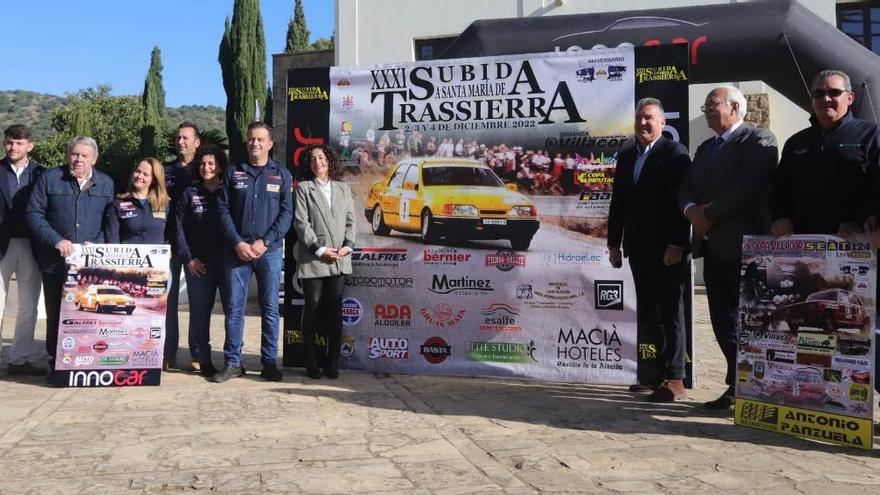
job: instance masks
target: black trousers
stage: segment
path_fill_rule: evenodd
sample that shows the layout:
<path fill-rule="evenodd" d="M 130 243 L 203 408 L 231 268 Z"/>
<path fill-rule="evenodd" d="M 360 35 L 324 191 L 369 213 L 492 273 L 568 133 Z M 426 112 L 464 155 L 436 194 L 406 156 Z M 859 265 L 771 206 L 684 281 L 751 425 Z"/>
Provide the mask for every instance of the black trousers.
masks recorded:
<path fill-rule="evenodd" d="M 683 295 L 688 272 L 688 264 L 684 262 L 671 266 L 667 266 L 654 256 L 629 255 L 629 262 L 635 283 L 637 302 L 637 321 L 639 351 L 638 370 L 639 383 L 648 384 L 657 383 L 667 379 L 685 379 L 686 346 L 686 330 L 684 316 Z"/>
<path fill-rule="evenodd" d="M 739 303 L 741 271 L 741 259 L 723 260 L 713 255 L 706 246 L 703 271 L 711 322 L 716 339 L 727 362 L 725 382 L 732 392 L 735 383 L 736 375 L 737 339 L 739 328 L 739 320 L 737 316 Z"/>
<path fill-rule="evenodd" d="M 304 293 L 304 306 L 302 316 L 302 327 L 305 350 L 305 363 L 307 369 L 316 369 L 318 364 L 323 361 L 325 370 L 336 370 L 341 344 L 342 328 L 341 311 L 343 291 L 345 286 L 345 275 L 301 279 Z M 319 332 L 326 337 L 326 359 L 317 359 L 315 352 L 315 344 L 316 336 Z"/>
<path fill-rule="evenodd" d="M 50 365 L 54 368 L 58 336 L 60 313 L 60 307 L 62 300 L 62 292 L 67 275 L 65 266 L 62 262 L 61 266 L 50 272 L 42 272 L 42 284 L 44 295 L 44 302 L 46 314 L 46 350 L 49 356 Z"/>

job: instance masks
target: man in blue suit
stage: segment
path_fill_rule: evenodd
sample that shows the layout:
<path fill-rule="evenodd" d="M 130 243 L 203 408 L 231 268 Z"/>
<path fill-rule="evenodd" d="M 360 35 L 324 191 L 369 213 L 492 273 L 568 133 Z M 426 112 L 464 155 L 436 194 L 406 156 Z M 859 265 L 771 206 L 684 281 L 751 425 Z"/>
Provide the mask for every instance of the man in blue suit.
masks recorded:
<path fill-rule="evenodd" d="M 0 162 L 0 258 L 0 320 L 2 320 L 9 285 L 13 274 L 15 274 L 18 288 L 18 310 L 12 345 L 9 352 L 8 375 L 44 375 L 46 370 L 31 363 L 34 351 L 34 334 L 40 290 L 41 278 L 31 247 L 27 228 L 22 220 L 32 186 L 45 168 L 28 158 L 34 146 L 29 129 L 23 125 L 12 125 L 4 131 L 4 147 L 6 155 Z"/>
<path fill-rule="evenodd" d="M 769 194 L 771 178 L 778 160 L 777 140 L 771 132 L 745 124 L 746 100 L 737 87 L 721 86 L 710 92 L 702 108 L 708 127 L 718 135 L 703 142 L 696 151 L 692 166 L 682 185 L 680 196 L 680 206 L 693 227 L 693 255 L 704 259 L 703 272 L 713 331 L 727 362 L 726 379 L 727 389 L 718 399 L 705 403 L 706 409 L 727 410 L 734 406 L 737 350 L 738 317 L 742 240 L 744 235 L 761 235 L 770 231 Z"/>

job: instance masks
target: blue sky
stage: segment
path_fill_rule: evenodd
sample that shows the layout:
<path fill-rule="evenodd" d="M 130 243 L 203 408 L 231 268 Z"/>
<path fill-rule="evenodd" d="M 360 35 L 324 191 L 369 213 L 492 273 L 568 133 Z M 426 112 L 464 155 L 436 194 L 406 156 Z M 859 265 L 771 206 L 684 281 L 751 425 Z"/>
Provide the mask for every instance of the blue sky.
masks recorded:
<path fill-rule="evenodd" d="M 217 55 L 225 18 L 232 15 L 233 0 L 27 0 L 5 3 L 2 7 L 4 49 L 0 90 L 18 89 L 61 95 L 99 84 L 111 84 L 116 95 L 141 93 L 153 46 L 158 45 L 162 52 L 164 86 L 167 106 L 206 104 L 224 107 L 226 102 Z M 260 0 L 267 50 L 267 65 L 271 84 L 271 54 L 283 52 L 288 21 L 293 14 L 294 0 Z M 331 36 L 334 28 L 334 0 L 303 0 L 311 40 Z"/>

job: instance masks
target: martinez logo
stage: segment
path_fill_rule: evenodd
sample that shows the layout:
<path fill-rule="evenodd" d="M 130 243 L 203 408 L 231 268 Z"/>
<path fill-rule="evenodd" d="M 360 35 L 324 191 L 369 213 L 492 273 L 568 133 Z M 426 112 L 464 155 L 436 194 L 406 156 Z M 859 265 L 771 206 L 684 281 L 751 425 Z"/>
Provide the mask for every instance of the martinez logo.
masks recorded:
<path fill-rule="evenodd" d="M 485 262 L 485 267 L 493 266 L 504 272 L 510 271 L 517 266 L 526 267 L 526 255 L 520 255 L 509 249 L 503 249 L 494 254 L 486 255 Z"/>
<path fill-rule="evenodd" d="M 403 248 L 355 248 L 351 255 L 353 264 L 357 266 L 386 267 L 398 267 L 401 262 L 407 261 L 407 249 Z"/>
<path fill-rule="evenodd" d="M 511 363 L 521 363 L 538 362 L 535 356 L 536 348 L 534 340 L 527 343 L 492 342 L 470 342 L 467 344 L 468 358 L 473 361 L 488 362 Z"/>
<path fill-rule="evenodd" d="M 311 86 L 307 87 L 288 87 L 288 95 L 289 101 L 306 100 L 327 100 L 329 99 L 327 91 L 318 86 Z"/>
<path fill-rule="evenodd" d="M 97 335 L 103 337 L 125 337 L 129 335 L 129 331 L 127 329 L 119 328 L 99 328 Z"/>
<path fill-rule="evenodd" d="M 451 348 L 443 338 L 436 336 L 428 338 L 420 348 L 420 354 L 431 364 L 439 364 L 445 361 L 451 354 Z"/>
<path fill-rule="evenodd" d="M 450 294 L 452 293 L 466 295 L 485 295 L 490 292 L 494 291 L 491 280 L 487 279 L 473 279 L 467 275 L 457 278 L 449 278 L 444 273 L 441 277 L 433 273 L 432 280 L 431 291 L 438 294 Z"/>
<path fill-rule="evenodd" d="M 352 276 L 346 278 L 346 285 L 354 287 L 385 288 L 401 288 L 408 289 L 413 287 L 413 277 L 391 277 L 369 276 Z"/>
<path fill-rule="evenodd" d="M 368 337 L 369 355 L 369 359 L 408 359 L 408 347 L 409 349 L 408 339 L 404 338 L 372 337 Z"/>
<path fill-rule="evenodd" d="M 516 324 L 516 317 L 520 314 L 519 310 L 507 304 L 499 303 L 494 303 L 481 310 L 481 314 L 484 319 L 479 328 L 482 331 L 510 331 L 519 332 L 523 329 Z"/>
<path fill-rule="evenodd" d="M 649 67 L 637 67 L 635 74 L 636 79 L 639 84 L 647 82 L 662 81 L 684 81 L 688 80 L 684 70 L 672 65 L 667 66 Z"/>
<path fill-rule="evenodd" d="M 353 326 L 361 321 L 364 312 L 362 304 L 356 299 L 352 297 L 346 297 L 342 303 L 342 322 L 347 326 Z"/>
<path fill-rule="evenodd" d="M 410 304 L 393 305 L 395 304 L 376 304 L 374 307 L 374 326 L 395 327 L 411 327 L 412 311 Z"/>
<path fill-rule="evenodd" d="M 624 310 L 623 295 L 623 281 L 594 280 L 595 309 L 603 310 Z"/>
<path fill-rule="evenodd" d="M 453 248 L 443 248 L 439 249 L 425 249 L 423 253 L 423 264 L 455 265 L 469 261 L 472 255 L 469 253 L 462 253 Z"/>
<path fill-rule="evenodd" d="M 461 310 L 456 313 L 450 305 L 442 303 L 435 306 L 432 312 L 423 307 L 420 311 L 420 313 L 425 320 L 432 325 L 439 328 L 448 328 L 456 325 L 462 320 L 466 310 Z"/>

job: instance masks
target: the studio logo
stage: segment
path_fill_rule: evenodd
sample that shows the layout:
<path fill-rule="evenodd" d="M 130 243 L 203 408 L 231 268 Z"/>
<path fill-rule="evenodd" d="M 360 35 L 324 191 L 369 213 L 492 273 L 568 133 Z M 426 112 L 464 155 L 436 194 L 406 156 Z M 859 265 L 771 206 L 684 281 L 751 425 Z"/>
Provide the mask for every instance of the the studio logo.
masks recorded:
<path fill-rule="evenodd" d="M 595 308 L 605 310 L 624 310 L 623 297 L 623 285 L 622 281 L 595 280 L 594 284 L 595 302 Z"/>

